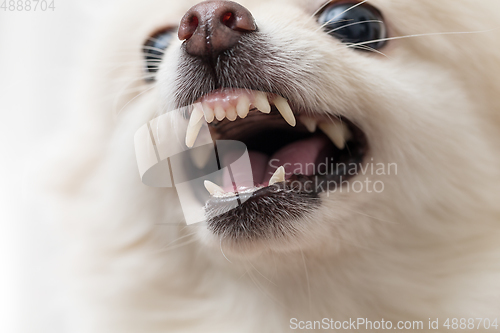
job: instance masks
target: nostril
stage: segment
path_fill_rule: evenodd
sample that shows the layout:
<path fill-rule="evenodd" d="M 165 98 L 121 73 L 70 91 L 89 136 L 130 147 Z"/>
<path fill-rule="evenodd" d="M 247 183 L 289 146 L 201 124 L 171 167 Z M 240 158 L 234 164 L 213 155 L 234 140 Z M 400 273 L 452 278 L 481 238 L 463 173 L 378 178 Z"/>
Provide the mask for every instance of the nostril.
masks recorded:
<path fill-rule="evenodd" d="M 199 20 L 197 16 L 193 16 L 190 21 L 189 23 L 190 27 L 193 31 L 197 28 L 199 24 Z"/>
<path fill-rule="evenodd" d="M 236 27 L 236 19 L 235 15 L 231 12 L 227 12 L 221 16 L 221 23 L 230 28 L 231 29 L 235 29 Z"/>
<path fill-rule="evenodd" d="M 188 33 L 185 37 L 186 40 L 190 39 L 198 27 L 199 24 L 199 20 L 197 16 L 192 16 L 190 19 L 188 25 L 189 23 Z"/>
<path fill-rule="evenodd" d="M 190 15 L 192 16 L 187 16 L 182 19 L 179 27 L 178 36 L 180 40 L 189 40 L 193 35 L 197 29 L 199 24 L 199 18 L 195 15 Z"/>

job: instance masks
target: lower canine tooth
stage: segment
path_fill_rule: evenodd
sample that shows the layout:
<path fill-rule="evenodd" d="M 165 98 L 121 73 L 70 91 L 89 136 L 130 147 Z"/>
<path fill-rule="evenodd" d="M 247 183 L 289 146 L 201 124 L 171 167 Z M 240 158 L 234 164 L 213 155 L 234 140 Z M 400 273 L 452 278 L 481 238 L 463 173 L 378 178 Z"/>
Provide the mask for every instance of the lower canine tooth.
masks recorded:
<path fill-rule="evenodd" d="M 238 116 L 243 119 L 244 117 L 245 119 L 249 112 L 250 101 L 248 97 L 244 95 L 239 98 L 236 109 L 237 111 Z"/>
<path fill-rule="evenodd" d="M 194 144 L 202 127 L 203 123 L 204 122 L 200 119 L 197 124 L 196 124 L 192 126 L 188 126 L 186 134 L 186 144 L 189 148 L 193 147 Z"/>
<path fill-rule="evenodd" d="M 262 92 L 256 92 L 253 103 L 255 107 L 259 110 L 264 113 L 270 113 L 271 111 L 271 107 L 268 100 L 267 95 L 266 93 Z"/>
<path fill-rule="evenodd" d="M 299 118 L 300 120 L 308 130 L 310 133 L 314 133 L 316 131 L 317 127 L 317 121 L 311 118 L 304 116 L 302 116 Z"/>
<path fill-rule="evenodd" d="M 276 183 L 285 181 L 285 170 L 283 166 L 280 166 L 275 172 L 272 176 L 269 182 L 269 186 L 273 185 Z"/>
<path fill-rule="evenodd" d="M 337 147 L 341 150 L 345 148 L 346 141 L 351 137 L 351 133 L 345 124 L 339 121 L 335 121 L 328 123 L 319 123 L 318 125 L 321 130 L 328 136 Z"/>
<path fill-rule="evenodd" d="M 205 180 L 204 183 L 204 185 L 207 190 L 212 196 L 216 194 L 224 194 L 225 192 L 223 189 L 211 181 Z"/>
<path fill-rule="evenodd" d="M 226 113 L 224 109 L 220 106 L 216 106 L 214 110 L 215 116 L 215 117 L 218 121 L 222 121 L 226 116 Z"/>
<path fill-rule="evenodd" d="M 296 125 L 296 120 L 292 110 L 291 109 L 289 105 L 287 100 L 280 96 L 279 96 L 275 98 L 274 103 L 276 107 L 287 123 L 293 127 Z"/>

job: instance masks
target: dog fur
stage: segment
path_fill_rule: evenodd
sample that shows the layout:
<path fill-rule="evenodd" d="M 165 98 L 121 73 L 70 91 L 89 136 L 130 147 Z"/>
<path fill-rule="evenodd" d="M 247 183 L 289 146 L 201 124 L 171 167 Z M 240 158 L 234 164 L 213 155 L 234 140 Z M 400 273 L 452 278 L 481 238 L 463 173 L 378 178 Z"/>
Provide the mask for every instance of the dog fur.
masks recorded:
<path fill-rule="evenodd" d="M 197 1 L 169 1 L 150 0 L 122 2 L 100 31 L 98 40 L 89 50 L 86 80 L 82 82 L 78 124 L 66 138 L 67 153 L 49 183 L 59 192 L 57 211 L 67 238 L 68 293 L 71 297 L 70 322 L 74 332 L 291 332 L 290 319 L 307 320 L 363 318 L 374 320 L 408 321 L 454 318 L 497 318 L 500 312 L 500 101 L 500 37 L 500 2 L 493 0 L 421 0 L 417 1 L 369 0 L 385 17 L 391 36 L 410 36 L 389 41 L 382 54 L 369 54 L 346 47 L 320 30 L 312 15 L 323 3 L 315 0 L 240 1 L 254 16 L 266 47 L 279 55 L 271 60 L 285 68 L 284 79 L 306 107 L 345 116 L 364 130 L 371 147 L 366 160 L 376 163 L 397 163 L 397 175 L 371 177 L 386 184 L 383 193 L 323 193 L 321 206 L 299 221 L 300 232 L 284 241 L 261 240 L 238 247 L 221 241 L 202 224 L 186 228 L 174 189 L 146 187 L 138 175 L 133 139 L 136 130 L 166 110 L 173 110 L 181 41 L 177 41 L 167 50 L 155 84 L 142 81 L 144 63 L 140 47 L 151 34 L 165 26 L 176 26 L 185 12 Z"/>

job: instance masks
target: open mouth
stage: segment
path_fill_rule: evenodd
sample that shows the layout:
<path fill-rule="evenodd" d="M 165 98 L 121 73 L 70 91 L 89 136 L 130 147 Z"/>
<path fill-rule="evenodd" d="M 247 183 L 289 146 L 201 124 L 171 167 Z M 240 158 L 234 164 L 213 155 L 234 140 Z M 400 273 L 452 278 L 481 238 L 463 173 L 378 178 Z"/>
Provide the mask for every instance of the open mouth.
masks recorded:
<path fill-rule="evenodd" d="M 208 224 L 216 234 L 227 230 L 227 224 L 235 221 L 248 220 L 251 215 L 254 224 L 258 215 L 271 215 L 278 219 L 281 212 L 289 217 L 300 217 L 300 212 L 294 211 L 293 206 L 298 207 L 305 203 L 313 206 L 318 204 L 319 193 L 336 190 L 356 175 L 368 148 L 366 138 L 362 131 L 346 118 L 329 116 L 314 110 L 294 111 L 293 101 L 288 101 L 279 95 L 257 91 L 238 89 L 219 89 L 199 98 L 190 116 L 186 139 L 186 145 L 193 147 L 203 122 L 207 122 L 214 142 L 221 140 L 234 140 L 244 143 L 248 150 L 252 173 L 246 182 L 235 182 L 233 177 L 226 173 L 220 185 L 206 180 L 205 185 L 211 196 L 205 207 Z M 207 162 L 203 154 L 196 154 L 191 156 L 195 165 L 202 169 Z M 218 158 L 229 159 L 231 164 L 236 159 L 229 155 Z M 226 211 L 224 207 L 234 207 L 235 201 L 239 203 L 236 208 Z M 284 212 L 277 208 L 285 204 Z M 241 228 L 251 227 L 238 223 Z"/>

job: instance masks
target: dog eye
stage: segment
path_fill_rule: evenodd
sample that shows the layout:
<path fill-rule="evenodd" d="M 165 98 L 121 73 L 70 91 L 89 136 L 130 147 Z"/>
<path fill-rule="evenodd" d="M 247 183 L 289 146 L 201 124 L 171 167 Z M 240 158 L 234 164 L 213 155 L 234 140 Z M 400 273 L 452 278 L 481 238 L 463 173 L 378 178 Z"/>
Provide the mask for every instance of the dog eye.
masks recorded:
<path fill-rule="evenodd" d="M 168 29 L 157 33 L 150 37 L 145 43 L 143 47 L 143 51 L 145 60 L 145 69 L 148 75 L 146 80 L 150 81 L 154 81 L 154 74 L 157 72 L 163 57 L 165 51 L 175 36 L 175 31 L 172 29 Z"/>
<path fill-rule="evenodd" d="M 349 44 L 354 44 L 363 43 L 356 46 L 360 50 L 379 49 L 386 44 L 381 39 L 387 38 L 387 33 L 382 14 L 373 6 L 366 4 L 358 4 L 351 2 L 345 3 L 332 4 L 324 8 L 320 13 L 318 18 L 318 22 L 324 29 L 327 33 L 339 39 L 343 42 Z"/>

